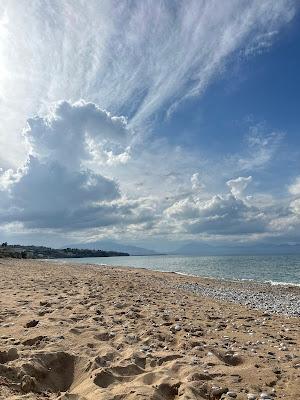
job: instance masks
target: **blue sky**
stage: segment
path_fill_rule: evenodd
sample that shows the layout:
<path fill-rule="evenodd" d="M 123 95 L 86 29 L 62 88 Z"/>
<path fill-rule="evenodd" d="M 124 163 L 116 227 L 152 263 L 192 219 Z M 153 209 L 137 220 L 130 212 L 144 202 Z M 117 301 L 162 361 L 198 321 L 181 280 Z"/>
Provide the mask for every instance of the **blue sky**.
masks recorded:
<path fill-rule="evenodd" d="M 300 124 L 299 102 L 300 77 L 298 72 L 300 64 L 300 17 L 298 13 L 291 24 L 284 28 L 272 46 L 258 54 L 243 58 L 238 61 L 232 59 L 222 77 L 211 85 L 204 95 L 187 101 L 176 114 L 166 121 L 160 121 L 156 129 L 159 134 L 167 133 L 169 140 L 173 143 L 192 148 L 198 147 L 200 152 L 204 152 L 211 157 L 233 152 L 241 152 L 245 144 L 244 137 L 250 127 L 256 125 L 261 127 L 262 133 L 274 130 L 285 134 L 285 139 L 272 165 L 267 165 L 259 174 L 265 174 L 270 168 L 273 176 L 269 179 L 262 182 L 264 189 L 276 190 L 277 185 L 287 183 L 298 174 L 300 142 L 299 128 Z"/>
<path fill-rule="evenodd" d="M 9 0 L 0 3 L 0 235 L 4 240 L 56 245 L 109 238 L 164 250 L 188 242 L 220 243 L 231 246 L 235 243 L 267 243 L 282 244 L 300 242 L 300 119 L 299 114 L 300 94 L 300 17 L 298 1 L 289 0 L 239 1 L 231 0 L 223 4 L 212 1 L 89 1 L 69 1 Z"/>
<path fill-rule="evenodd" d="M 213 151 L 239 151 L 245 129 L 252 123 L 264 123 L 279 130 L 288 132 L 288 141 L 292 146 L 299 145 L 299 125 L 300 121 L 299 108 L 299 98 L 300 78 L 299 74 L 300 56 L 300 18 L 298 14 L 290 25 L 285 28 L 271 47 L 261 53 L 253 56 L 245 57 L 236 64 L 235 60 L 228 66 L 224 75 L 210 86 L 203 96 L 187 101 L 176 114 L 166 121 L 159 121 L 157 131 L 161 133 L 167 132 L 174 143 L 185 143 L 193 147 L 195 143 L 206 150 L 213 147 Z M 227 139 L 223 141 L 225 134 Z"/>

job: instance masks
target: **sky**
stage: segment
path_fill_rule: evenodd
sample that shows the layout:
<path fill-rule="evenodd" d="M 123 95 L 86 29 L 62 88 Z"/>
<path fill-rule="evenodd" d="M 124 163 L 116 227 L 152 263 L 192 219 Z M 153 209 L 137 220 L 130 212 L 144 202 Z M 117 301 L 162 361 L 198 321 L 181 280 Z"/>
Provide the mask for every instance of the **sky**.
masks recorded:
<path fill-rule="evenodd" d="M 0 8 L 0 240 L 16 243 L 62 246 L 66 244 L 111 239 L 164 251 L 191 242 L 233 246 L 237 244 L 300 244 L 300 23 L 299 2 L 295 0 L 164 1 L 24 0 L 1 0 Z"/>

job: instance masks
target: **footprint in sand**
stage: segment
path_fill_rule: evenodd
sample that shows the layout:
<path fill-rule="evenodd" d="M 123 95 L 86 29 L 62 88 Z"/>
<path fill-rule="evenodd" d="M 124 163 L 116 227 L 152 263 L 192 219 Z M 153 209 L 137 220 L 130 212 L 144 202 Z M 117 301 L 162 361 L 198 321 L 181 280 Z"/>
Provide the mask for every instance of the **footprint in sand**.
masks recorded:
<path fill-rule="evenodd" d="M 135 364 L 129 364 L 125 366 L 117 366 L 110 368 L 104 368 L 97 372 L 96 373 L 93 382 L 98 386 L 102 388 L 106 388 L 111 385 L 117 382 L 118 383 L 124 381 L 128 381 L 132 380 L 136 376 L 144 373 L 146 371 Z"/>

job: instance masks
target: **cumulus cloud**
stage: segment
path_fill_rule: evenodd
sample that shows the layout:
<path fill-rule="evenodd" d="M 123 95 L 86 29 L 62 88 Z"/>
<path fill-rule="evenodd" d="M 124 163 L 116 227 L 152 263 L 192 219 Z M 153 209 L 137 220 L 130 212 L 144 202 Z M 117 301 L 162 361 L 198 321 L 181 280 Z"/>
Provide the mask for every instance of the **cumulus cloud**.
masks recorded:
<path fill-rule="evenodd" d="M 227 186 L 229 187 L 232 194 L 235 198 L 243 198 L 243 194 L 244 190 L 248 187 L 249 184 L 252 180 L 252 176 L 247 176 L 249 177 L 239 177 L 235 179 L 232 179 L 226 182 Z"/>
<path fill-rule="evenodd" d="M 274 225 L 275 229 L 276 229 L 282 233 L 285 231 L 291 233 L 298 234 L 298 237 L 300 237 L 300 177 L 297 177 L 294 181 L 288 188 L 289 192 L 292 196 L 288 207 L 286 207 L 284 216 L 274 219 Z"/>
<path fill-rule="evenodd" d="M 239 235 L 256 233 L 260 233 L 266 231 L 266 224 L 264 216 L 262 212 L 254 207 L 250 207 L 240 200 L 231 195 L 225 196 L 214 196 L 204 208 L 200 208 L 199 218 L 195 221 L 191 222 L 188 227 L 188 231 L 195 233 L 205 232 L 210 234 L 223 235 Z"/>
<path fill-rule="evenodd" d="M 291 202 L 291 209 L 293 213 L 299 215 L 300 218 L 300 198 L 298 199 L 297 199 Z"/>
<path fill-rule="evenodd" d="M 245 178 L 241 178 L 227 182 L 232 193 L 224 195 L 215 195 L 205 201 L 193 197 L 189 197 L 179 201 L 170 206 L 165 212 L 166 216 L 172 219 L 178 220 L 182 230 L 193 234 L 228 235 L 239 235 L 264 232 L 267 228 L 267 218 L 261 210 L 253 206 L 248 205 L 241 197 L 243 191 L 251 180 L 251 177 Z"/>
<path fill-rule="evenodd" d="M 10 188 L 8 201 L 11 205 L 2 218 L 9 218 L 13 221 L 19 221 L 34 226 L 44 227 L 61 223 L 63 215 L 70 215 L 78 209 L 84 209 L 90 204 L 106 200 L 113 200 L 120 197 L 118 186 L 115 182 L 93 172 L 88 170 L 82 171 L 70 171 L 62 165 L 56 162 L 42 162 L 38 159 L 34 157 L 30 157 L 23 174 L 18 181 L 13 183 Z"/>
<path fill-rule="evenodd" d="M 191 176 L 191 180 L 192 188 L 194 191 L 198 191 L 204 188 L 206 186 L 201 182 L 201 178 L 199 173 L 195 173 Z"/>
<path fill-rule="evenodd" d="M 27 120 L 27 127 L 24 131 L 24 135 L 31 147 L 31 153 L 36 156 L 41 160 L 46 160 L 50 159 L 59 163 L 72 170 L 79 169 L 84 161 L 91 158 L 95 150 L 92 146 L 98 146 L 118 147 L 126 142 L 128 135 L 127 121 L 123 116 L 119 117 L 113 116 L 108 112 L 99 108 L 96 104 L 82 101 L 71 103 L 67 101 L 60 101 L 53 106 L 49 114 L 44 117 L 38 116 Z M 109 150 L 112 157 L 113 155 L 113 150 Z"/>
<path fill-rule="evenodd" d="M 300 195 L 300 177 L 297 177 L 293 183 L 289 186 L 289 192 L 293 195 L 298 196 L 296 195 Z"/>
<path fill-rule="evenodd" d="M 289 212 L 290 210 L 289 219 L 289 226 L 290 230 L 292 228 L 299 229 L 299 236 L 300 234 L 300 177 L 297 177 L 292 184 L 288 188 L 290 193 L 293 197 L 292 201 L 290 203 Z"/>
<path fill-rule="evenodd" d="M 30 145 L 30 155 L 25 165 L 15 172 L 11 170 L 2 171 L 0 178 L 1 199 L 0 204 L 0 221 L 5 224 L 22 223 L 24 227 L 33 228 L 71 230 L 108 226 L 114 224 L 138 224 L 149 220 L 148 207 L 140 202 L 127 201 L 121 196 L 119 185 L 113 180 L 91 170 L 86 167 L 86 162 L 93 157 L 93 148 L 90 143 L 91 139 L 95 145 L 105 145 L 107 148 L 125 146 L 128 135 L 126 118 L 113 116 L 93 103 L 78 102 L 74 104 L 64 101 L 56 104 L 48 115 L 29 119 L 24 134 Z M 110 149 L 109 154 L 110 158 L 119 157 Z M 126 146 L 125 152 L 129 150 Z"/>

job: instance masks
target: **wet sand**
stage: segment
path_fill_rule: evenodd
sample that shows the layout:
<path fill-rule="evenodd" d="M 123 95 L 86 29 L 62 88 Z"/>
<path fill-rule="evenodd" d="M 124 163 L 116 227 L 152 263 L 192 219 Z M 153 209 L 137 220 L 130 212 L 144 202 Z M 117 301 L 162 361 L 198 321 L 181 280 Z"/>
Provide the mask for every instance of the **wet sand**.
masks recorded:
<path fill-rule="evenodd" d="M 74 400 L 131 399 L 173 400 L 178 399 L 300 399 L 300 318 L 291 315 L 297 315 L 300 289 L 219 281 L 137 269 L 53 263 L 35 260 L 0 260 L 0 399 L 70 399 Z M 261 302 L 267 306 L 258 307 Z"/>

